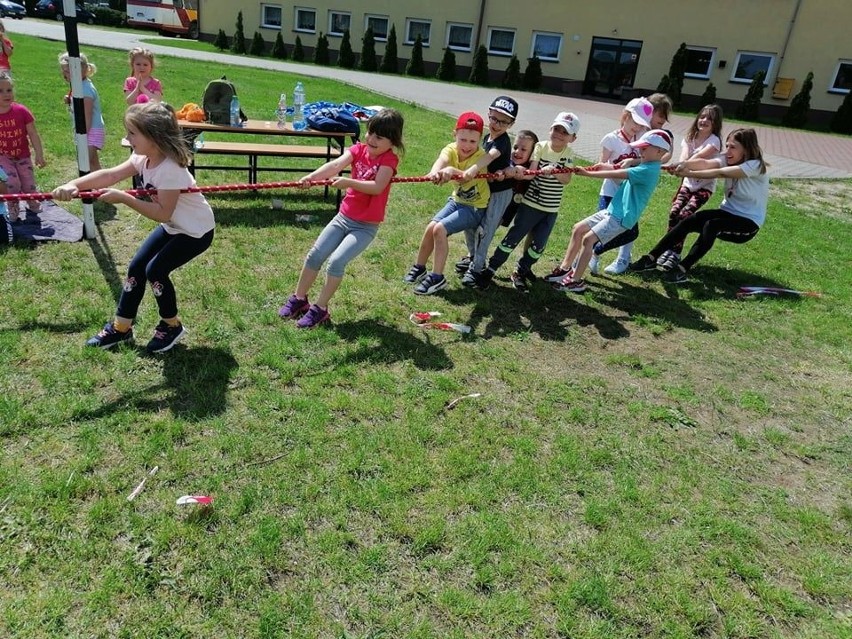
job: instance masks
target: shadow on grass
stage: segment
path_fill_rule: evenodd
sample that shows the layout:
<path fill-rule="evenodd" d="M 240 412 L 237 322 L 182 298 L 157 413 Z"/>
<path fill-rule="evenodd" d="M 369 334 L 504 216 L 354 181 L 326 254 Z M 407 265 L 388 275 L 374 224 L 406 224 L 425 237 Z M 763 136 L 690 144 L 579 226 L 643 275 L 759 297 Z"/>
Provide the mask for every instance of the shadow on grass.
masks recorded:
<path fill-rule="evenodd" d="M 695 268 L 691 270 L 688 282 L 680 285 L 666 285 L 667 292 L 676 297 L 681 289 L 690 291 L 694 299 L 703 300 L 713 300 L 722 298 L 735 299 L 740 288 L 744 286 L 790 288 L 789 284 L 772 279 L 762 275 L 740 270 L 711 265 L 703 265 L 699 263 Z M 784 299 L 800 301 L 801 297 L 784 297 Z"/>
<path fill-rule="evenodd" d="M 151 357 L 163 358 L 163 383 L 135 390 L 96 409 L 75 414 L 72 419 L 92 420 L 105 417 L 117 412 L 133 411 L 144 412 L 158 412 L 167 407 L 178 417 L 189 420 L 200 420 L 223 413 L 227 405 L 226 396 L 231 377 L 238 365 L 230 351 L 219 348 L 200 347 L 186 349 L 180 346 L 167 353 Z M 171 391 L 169 396 L 152 398 L 161 391 Z"/>
<path fill-rule="evenodd" d="M 360 320 L 353 322 L 335 323 L 334 329 L 337 335 L 348 342 L 357 342 L 363 339 L 370 341 L 377 340 L 381 343 L 375 347 L 371 342 L 360 345 L 358 349 L 342 358 L 341 363 L 387 363 L 408 360 L 420 370 L 445 370 L 453 368 L 454 364 L 442 347 L 433 343 L 430 334 L 424 331 L 421 339 L 411 334 L 371 320 Z"/>
<path fill-rule="evenodd" d="M 262 201 L 254 208 L 245 208 L 245 195 L 236 193 L 217 194 L 216 199 L 212 204 L 218 226 L 254 228 L 261 228 L 285 226 L 315 227 L 319 229 L 325 226 L 338 211 L 333 190 L 324 201 L 321 192 L 314 189 L 307 191 L 288 189 L 285 194 L 280 191 L 260 191 L 255 197 Z M 272 209 L 271 204 L 273 199 L 281 200 L 284 206 L 280 209 Z M 230 201 L 239 202 L 240 206 L 222 206 Z M 296 220 L 297 216 L 310 216 L 309 220 Z"/>
<path fill-rule="evenodd" d="M 123 281 L 119 273 L 114 259 L 102 223 L 114 219 L 117 212 L 115 206 L 101 202 L 95 202 L 94 208 L 97 236 L 88 240 L 90 248 L 117 305 L 122 291 Z"/>

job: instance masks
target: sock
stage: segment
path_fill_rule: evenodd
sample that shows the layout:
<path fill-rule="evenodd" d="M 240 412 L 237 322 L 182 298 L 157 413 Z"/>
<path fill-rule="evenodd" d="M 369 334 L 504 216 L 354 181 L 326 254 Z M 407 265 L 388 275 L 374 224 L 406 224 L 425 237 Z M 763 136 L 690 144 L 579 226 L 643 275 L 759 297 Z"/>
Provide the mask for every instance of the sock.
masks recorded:
<path fill-rule="evenodd" d="M 632 250 L 633 242 L 628 243 L 619 247 L 618 259 L 628 262 L 630 261 L 631 254 Z"/>
<path fill-rule="evenodd" d="M 113 319 L 113 325 L 115 329 L 119 332 L 124 333 L 130 330 L 132 326 L 132 319 L 124 318 L 117 316 Z"/>

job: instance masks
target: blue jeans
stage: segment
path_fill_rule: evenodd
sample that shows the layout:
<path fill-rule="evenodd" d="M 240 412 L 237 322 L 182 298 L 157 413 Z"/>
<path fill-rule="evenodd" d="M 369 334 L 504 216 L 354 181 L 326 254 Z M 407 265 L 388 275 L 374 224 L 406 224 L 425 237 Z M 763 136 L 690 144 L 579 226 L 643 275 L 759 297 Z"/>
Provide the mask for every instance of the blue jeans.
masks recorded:
<path fill-rule="evenodd" d="M 446 231 L 448 236 L 467 229 L 474 229 L 478 227 L 482 219 L 484 209 L 475 209 L 472 205 L 462 204 L 457 202 L 450 197 L 443 208 L 435 214 L 432 221 L 443 225 Z"/>

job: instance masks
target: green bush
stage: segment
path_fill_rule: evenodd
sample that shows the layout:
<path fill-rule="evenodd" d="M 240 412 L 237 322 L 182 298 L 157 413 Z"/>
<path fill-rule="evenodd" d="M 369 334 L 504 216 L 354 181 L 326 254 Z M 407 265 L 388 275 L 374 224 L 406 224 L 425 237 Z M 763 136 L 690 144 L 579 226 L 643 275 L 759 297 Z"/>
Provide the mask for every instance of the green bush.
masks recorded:
<path fill-rule="evenodd" d="M 501 85 L 503 88 L 513 90 L 521 88 L 521 81 L 520 64 L 517 56 L 513 55 L 509 62 L 505 71 Z"/>
<path fill-rule="evenodd" d="M 685 76 L 687 61 L 687 50 L 685 42 L 681 44 L 673 56 L 668 74 L 662 78 L 657 89 L 658 92 L 667 94 L 672 100 L 675 106 L 680 106 L 682 99 L 682 90 Z"/>
<path fill-rule="evenodd" d="M 806 126 L 810 107 L 810 96 L 813 86 L 813 72 L 809 72 L 799 92 L 793 99 L 790 106 L 782 119 L 782 125 L 796 128 L 803 128 Z"/>
<path fill-rule="evenodd" d="M 412 49 L 411 57 L 406 66 L 406 75 L 418 77 L 425 77 L 425 70 L 423 58 L 423 48 L 421 36 L 418 34 Z"/>
<path fill-rule="evenodd" d="M 835 113 L 830 124 L 830 129 L 834 132 L 846 134 L 852 134 L 852 90 L 845 97 L 841 105 Z"/>
<path fill-rule="evenodd" d="M 96 23 L 100 25 L 118 27 L 122 27 L 126 25 L 127 16 L 125 11 L 121 11 L 110 8 L 97 7 L 93 10 L 96 17 Z"/>
<path fill-rule="evenodd" d="M 281 32 L 279 31 L 277 35 L 271 51 L 271 57 L 281 60 L 287 60 L 287 51 L 283 39 Z"/>
<path fill-rule="evenodd" d="M 398 59 L 397 40 L 395 25 L 391 25 L 391 29 L 389 33 L 385 48 L 385 52 L 382 58 L 379 70 L 384 73 L 398 73 L 399 69 Z"/>
<path fill-rule="evenodd" d="M 265 41 L 262 36 L 259 32 L 255 32 L 250 46 L 249 53 L 254 56 L 265 56 L 266 45 Z"/>
<path fill-rule="evenodd" d="M 297 34 L 295 41 L 292 59 L 296 62 L 304 62 L 305 56 L 304 49 L 300 38 Z"/>
<path fill-rule="evenodd" d="M 523 88 L 532 91 L 536 91 L 541 88 L 543 81 L 543 77 L 540 59 L 536 56 L 534 56 L 528 60 L 528 64 L 523 77 Z"/>
<path fill-rule="evenodd" d="M 759 110 L 764 91 L 764 85 L 765 71 L 758 71 L 754 76 L 747 93 L 737 112 L 737 116 L 739 119 L 756 122 L 759 121 Z"/>
<path fill-rule="evenodd" d="M 237 18 L 235 35 L 231 44 L 231 51 L 236 54 L 246 54 L 246 48 L 243 24 L 243 18 L 242 11 L 240 11 Z"/>
<path fill-rule="evenodd" d="M 330 65 L 330 61 L 329 44 L 327 36 L 321 32 L 318 37 L 316 47 L 314 51 L 314 63 L 318 65 L 326 66 Z"/>
<path fill-rule="evenodd" d="M 218 33 L 214 41 L 213 45 L 218 49 L 222 51 L 229 49 L 229 44 L 228 39 L 223 29 L 219 29 Z"/>
<path fill-rule="evenodd" d="M 337 64 L 340 67 L 348 69 L 353 69 L 356 64 L 356 58 L 351 45 L 350 31 L 346 29 L 343 34 L 339 51 Z"/>
<path fill-rule="evenodd" d="M 362 49 L 359 68 L 363 71 L 370 72 L 375 72 L 377 69 L 377 59 L 375 47 L 375 40 L 374 33 L 371 27 L 368 27 L 362 39 Z"/>
<path fill-rule="evenodd" d="M 476 85 L 484 86 L 488 86 L 489 82 L 488 55 L 485 45 L 480 45 L 475 53 L 469 78 L 469 82 Z"/>
<path fill-rule="evenodd" d="M 716 88 L 712 82 L 709 82 L 704 92 L 700 97 L 696 112 L 699 112 L 707 105 L 716 103 Z"/>
<path fill-rule="evenodd" d="M 449 47 L 445 48 L 443 57 L 437 71 L 436 76 L 439 80 L 451 82 L 456 81 L 456 60 L 454 52 Z"/>

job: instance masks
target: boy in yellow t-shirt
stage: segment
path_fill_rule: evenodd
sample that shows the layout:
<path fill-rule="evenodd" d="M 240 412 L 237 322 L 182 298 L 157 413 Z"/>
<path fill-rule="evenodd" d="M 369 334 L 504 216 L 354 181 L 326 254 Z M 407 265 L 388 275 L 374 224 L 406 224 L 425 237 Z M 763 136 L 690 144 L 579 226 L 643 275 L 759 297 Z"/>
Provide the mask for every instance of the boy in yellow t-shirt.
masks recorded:
<path fill-rule="evenodd" d="M 433 218 L 425 229 L 415 262 L 403 279 L 406 283 L 415 284 L 414 293 L 421 295 L 430 295 L 447 287 L 447 281 L 443 274 L 449 250 L 448 236 L 469 229 L 475 229 L 481 224 L 483 213 L 489 201 L 490 192 L 487 180 L 475 177 L 489 162 L 490 158 L 479 145 L 484 127 L 483 118 L 474 112 L 465 112 L 458 118 L 454 135 L 455 141 L 445 146 L 427 176 L 438 185 L 452 180 L 456 181 L 456 185 L 446 204 Z M 426 262 L 434 252 L 433 271 L 427 273 Z"/>

